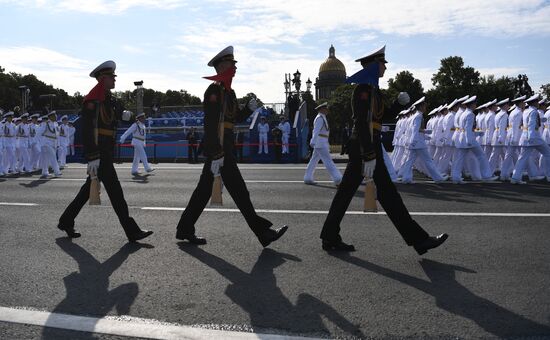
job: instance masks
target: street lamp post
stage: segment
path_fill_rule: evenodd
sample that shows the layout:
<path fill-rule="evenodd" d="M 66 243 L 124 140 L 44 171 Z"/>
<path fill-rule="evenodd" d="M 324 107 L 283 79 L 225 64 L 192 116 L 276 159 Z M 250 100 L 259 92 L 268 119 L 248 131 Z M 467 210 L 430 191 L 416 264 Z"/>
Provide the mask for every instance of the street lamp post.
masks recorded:
<path fill-rule="evenodd" d="M 140 81 L 135 81 L 134 84 L 136 87 L 136 114 L 140 114 L 143 113 L 143 82 L 142 80 Z"/>

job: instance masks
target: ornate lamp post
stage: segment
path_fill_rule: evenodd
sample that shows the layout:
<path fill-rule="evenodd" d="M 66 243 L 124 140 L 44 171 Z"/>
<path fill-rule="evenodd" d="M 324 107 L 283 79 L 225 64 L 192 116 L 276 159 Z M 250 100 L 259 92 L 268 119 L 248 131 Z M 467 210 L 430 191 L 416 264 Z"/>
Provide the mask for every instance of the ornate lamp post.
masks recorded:
<path fill-rule="evenodd" d="M 136 87 L 136 114 L 144 113 L 143 112 L 143 82 L 142 80 L 140 81 L 133 82 Z"/>

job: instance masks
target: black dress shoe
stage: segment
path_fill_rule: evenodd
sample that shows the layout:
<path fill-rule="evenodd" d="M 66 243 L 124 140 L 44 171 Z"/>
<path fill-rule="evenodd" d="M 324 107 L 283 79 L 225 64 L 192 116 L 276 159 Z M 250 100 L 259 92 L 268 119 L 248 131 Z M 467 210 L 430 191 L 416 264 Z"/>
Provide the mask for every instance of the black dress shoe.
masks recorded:
<path fill-rule="evenodd" d="M 414 245 L 413 246 L 416 251 L 419 255 L 421 255 L 425 253 L 430 249 L 436 248 L 437 247 L 444 243 L 447 238 L 448 238 L 448 234 L 445 233 L 437 236 L 431 236 L 424 240 Z"/>
<path fill-rule="evenodd" d="M 129 236 L 128 237 L 129 242 L 135 242 L 139 240 L 143 239 L 153 234 L 153 231 L 141 230 L 140 231 L 136 233 Z"/>
<path fill-rule="evenodd" d="M 75 231 L 74 227 L 65 227 L 61 225 L 58 225 L 58 229 L 59 229 L 66 232 L 68 237 L 71 238 L 77 238 L 81 237 L 81 234 Z"/>
<path fill-rule="evenodd" d="M 355 247 L 353 245 L 344 243 L 343 241 L 332 242 L 324 240 L 322 242 L 322 249 L 326 251 L 355 251 Z"/>
<path fill-rule="evenodd" d="M 287 231 L 288 227 L 289 226 L 285 225 L 284 226 L 278 229 L 272 230 L 274 229 L 269 229 L 264 232 L 259 238 L 259 240 L 263 247 L 267 247 L 270 244 L 278 239 Z"/>
<path fill-rule="evenodd" d="M 190 242 L 189 243 L 197 245 L 203 245 L 207 243 L 206 239 L 201 237 L 198 237 L 194 234 L 188 235 L 190 234 L 184 234 L 179 232 L 179 229 L 176 234 L 176 238 L 180 240 L 187 240 Z"/>

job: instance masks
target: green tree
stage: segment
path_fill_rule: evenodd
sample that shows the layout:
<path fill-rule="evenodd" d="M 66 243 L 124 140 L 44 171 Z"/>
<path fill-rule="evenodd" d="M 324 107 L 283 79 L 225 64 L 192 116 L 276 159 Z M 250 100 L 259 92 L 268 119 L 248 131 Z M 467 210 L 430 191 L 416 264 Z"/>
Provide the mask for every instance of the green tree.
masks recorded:
<path fill-rule="evenodd" d="M 505 98 L 511 98 L 515 96 L 514 78 L 510 78 L 505 76 L 496 79 L 494 75 L 489 75 L 484 77 L 480 78 L 480 81 L 475 92 L 479 103 L 484 103 L 490 101 L 494 99 L 501 100 Z"/>
<path fill-rule="evenodd" d="M 547 98 L 548 99 L 550 99 L 550 83 L 545 84 L 541 85 L 539 93 L 543 96 Z"/>
<path fill-rule="evenodd" d="M 534 92 L 528 82 L 528 78 L 526 74 L 521 74 L 516 77 L 514 81 L 515 91 L 515 95 L 517 96 L 521 96 L 526 95 L 527 97 L 531 96 L 535 93 Z"/>
<path fill-rule="evenodd" d="M 411 72 L 405 70 L 400 72 L 396 74 L 395 78 L 390 78 L 388 81 L 388 88 L 386 91 L 386 97 L 389 102 L 394 102 L 400 92 L 408 92 L 412 102 L 424 96 L 424 90 L 422 84 L 420 80 L 415 78 Z"/>
<path fill-rule="evenodd" d="M 441 60 L 441 65 L 437 73 L 433 75 L 432 80 L 433 88 L 426 93 L 426 98 L 429 110 L 442 104 L 448 103 L 456 98 L 461 97 L 467 94 L 474 95 L 480 80 L 480 73 L 470 66 L 465 66 L 462 57 L 456 56 L 451 56 Z"/>
<path fill-rule="evenodd" d="M 329 122 L 329 125 L 334 133 L 331 133 L 329 142 L 334 143 L 341 143 L 341 132 L 345 124 L 351 124 L 352 111 L 351 100 L 355 85 L 344 84 L 335 89 L 329 101 L 330 114 L 326 117 Z"/>
<path fill-rule="evenodd" d="M 253 93 L 249 93 L 242 97 L 237 99 L 238 103 L 241 105 L 246 105 L 252 98 L 256 99 L 259 108 L 265 104 Z"/>

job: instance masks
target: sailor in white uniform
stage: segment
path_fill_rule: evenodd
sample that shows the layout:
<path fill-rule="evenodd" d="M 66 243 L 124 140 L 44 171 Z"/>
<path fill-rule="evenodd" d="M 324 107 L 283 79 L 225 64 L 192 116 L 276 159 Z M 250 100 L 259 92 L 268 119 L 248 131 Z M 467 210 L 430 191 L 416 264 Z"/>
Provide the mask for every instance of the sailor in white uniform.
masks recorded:
<path fill-rule="evenodd" d="M 290 123 L 288 121 L 284 116 L 281 116 L 281 120 L 279 124 L 278 125 L 279 130 L 281 130 L 282 134 L 282 154 L 289 154 L 289 139 L 291 131 Z"/>
<path fill-rule="evenodd" d="M 511 183 L 516 184 L 525 184 L 522 180 L 523 171 L 526 167 L 531 155 L 534 150 L 538 150 L 541 154 L 544 160 L 544 173 L 547 181 L 550 182 L 550 148 L 543 139 L 539 131 L 540 123 L 540 117 L 538 111 L 540 96 L 537 94 L 525 100 L 525 103 L 529 105 L 529 107 L 525 109 L 522 116 L 523 124 L 522 132 L 519 141 L 519 145 L 521 148 L 520 154 L 512 175 Z"/>
<path fill-rule="evenodd" d="M 41 135 L 42 173 L 41 178 L 47 178 L 49 175 L 49 167 L 53 168 L 55 178 L 62 175 L 57 160 L 56 151 L 58 144 L 58 136 L 59 132 L 58 127 L 56 114 L 55 110 L 48 113 L 48 120 L 43 121 L 37 132 L 40 137 Z"/>
<path fill-rule="evenodd" d="M 138 169 L 140 161 L 143 163 L 144 168 L 147 173 L 154 171 L 154 169 L 150 167 L 145 150 L 146 142 L 146 127 L 144 123 L 145 121 L 145 113 L 141 113 L 136 116 L 136 120 L 124 133 L 120 138 L 120 144 L 123 144 L 126 139 L 132 134 L 132 139 L 131 144 L 134 148 L 134 154 L 132 167 L 131 174 L 135 176 L 139 174 Z"/>
<path fill-rule="evenodd" d="M 4 121 L 5 121 L 3 117 L 3 112 L 0 108 L 0 118 L 0 177 L 5 175 L 4 164 L 4 141 L 3 137 L 4 133 Z"/>
<path fill-rule="evenodd" d="M 342 174 L 336 167 L 330 155 L 329 134 L 329 127 L 326 115 L 329 111 L 328 104 L 326 101 L 314 109 L 318 111 L 318 113 L 314 121 L 313 128 L 312 137 L 310 141 L 310 145 L 313 149 L 313 152 L 305 172 L 304 179 L 304 184 L 315 184 L 314 177 L 315 168 L 320 159 L 325 166 L 333 182 L 337 185 L 339 185 L 342 179 Z"/>
<path fill-rule="evenodd" d="M 494 131 L 491 137 L 491 145 L 492 149 L 491 154 L 489 158 L 489 162 L 494 170 L 500 170 L 502 169 L 505 155 L 506 153 L 506 129 L 508 125 L 508 110 L 510 106 L 510 102 L 508 98 L 506 98 L 494 104 L 498 108 L 496 112 L 495 118 Z M 501 180 L 503 179 L 501 171 Z"/>
<path fill-rule="evenodd" d="M 69 137 L 68 116 L 64 114 L 58 124 L 59 133 L 57 153 L 60 169 L 63 169 L 66 165 L 66 160 L 69 143 Z"/>
<path fill-rule="evenodd" d="M 15 153 L 16 141 L 15 142 L 16 134 L 16 127 L 13 122 L 14 112 L 10 111 L 4 114 L 5 122 L 3 128 L 3 132 L 4 160 L 4 174 L 12 173 L 16 173 L 16 157 Z"/>
<path fill-rule="evenodd" d="M 34 114 L 30 116 L 31 120 L 29 124 L 29 140 L 30 160 L 31 168 L 33 171 L 39 168 L 39 163 L 41 152 L 41 147 L 37 133 L 39 126 L 38 122 L 39 114 Z"/>
<path fill-rule="evenodd" d="M 29 148 L 30 144 L 29 143 L 30 133 L 28 121 L 29 113 L 23 113 L 20 118 L 21 118 L 21 122 L 17 127 L 17 137 L 16 141 L 17 153 L 19 156 L 18 170 L 21 172 L 32 173 L 32 167 L 30 161 Z"/>
<path fill-rule="evenodd" d="M 269 125 L 266 121 L 266 117 L 262 116 L 259 123 L 258 124 L 259 142 L 258 154 L 262 154 L 262 147 L 265 154 L 268 154 L 268 133 L 270 129 Z"/>

